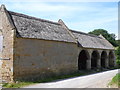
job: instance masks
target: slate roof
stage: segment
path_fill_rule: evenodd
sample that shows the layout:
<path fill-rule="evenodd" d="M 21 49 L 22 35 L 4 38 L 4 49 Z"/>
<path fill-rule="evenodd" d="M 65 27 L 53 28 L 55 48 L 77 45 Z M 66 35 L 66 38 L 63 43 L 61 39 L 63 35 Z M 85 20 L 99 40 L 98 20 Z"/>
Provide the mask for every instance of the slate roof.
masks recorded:
<path fill-rule="evenodd" d="M 88 48 L 92 48 L 105 49 L 114 49 L 114 48 L 107 40 L 95 35 L 89 34 L 84 33 L 82 32 L 71 30 L 70 30 L 73 34 L 75 37 L 76 38 L 78 39 L 78 42 L 81 47 Z"/>
<path fill-rule="evenodd" d="M 57 22 L 54 22 L 38 18 L 33 17 L 26 15 L 10 11 L 7 12 L 10 14 L 10 15 L 17 30 L 17 37 L 28 38 L 32 38 L 48 40 L 52 40 L 68 42 L 76 43 L 76 42 L 78 39 L 79 46 L 86 48 L 107 49 L 114 49 L 114 48 L 107 40 L 95 35 L 92 35 L 81 32 L 75 31 L 68 28 L 68 30 L 65 30 L 67 29 L 63 27 L 65 26 Z M 70 30 L 72 32 L 73 36 L 71 36 L 69 32 L 67 31 Z M 77 40 L 74 40 L 76 39 L 77 37 Z M 74 35 L 74 38 L 73 37 Z"/>
<path fill-rule="evenodd" d="M 26 15 L 10 11 L 7 12 L 10 14 L 10 15 L 17 30 L 17 35 L 18 37 L 27 38 L 34 38 L 38 39 L 51 40 L 61 41 L 68 42 L 76 43 L 75 39 L 72 37 L 70 35 L 67 30 L 64 29 L 62 25 L 56 22 L 54 22 L 38 18 L 33 17 Z"/>

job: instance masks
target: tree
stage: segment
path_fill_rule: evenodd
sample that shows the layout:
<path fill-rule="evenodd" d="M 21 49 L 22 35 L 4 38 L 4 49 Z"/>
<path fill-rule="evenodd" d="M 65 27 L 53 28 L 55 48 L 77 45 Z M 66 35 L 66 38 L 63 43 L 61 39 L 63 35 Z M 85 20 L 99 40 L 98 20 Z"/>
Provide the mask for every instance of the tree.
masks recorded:
<path fill-rule="evenodd" d="M 117 60 L 117 64 L 120 65 L 120 45 L 119 45 L 116 51 Z"/>
<path fill-rule="evenodd" d="M 106 31 L 108 30 L 100 29 L 96 29 L 91 32 L 88 33 L 91 34 L 98 35 L 102 34 L 104 38 L 105 37 L 113 46 L 117 47 L 115 46 L 119 46 L 118 45 L 115 39 L 116 37 L 116 35 L 112 33 L 113 34 L 110 34 Z"/>
<path fill-rule="evenodd" d="M 120 40 L 116 40 L 117 44 L 120 45 Z"/>

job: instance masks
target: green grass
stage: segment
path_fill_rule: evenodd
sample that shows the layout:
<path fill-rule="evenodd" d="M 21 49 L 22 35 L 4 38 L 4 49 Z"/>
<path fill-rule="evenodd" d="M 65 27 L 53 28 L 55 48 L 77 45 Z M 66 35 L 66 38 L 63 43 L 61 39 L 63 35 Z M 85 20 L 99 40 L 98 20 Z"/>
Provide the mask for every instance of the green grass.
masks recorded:
<path fill-rule="evenodd" d="M 18 83 L 7 83 L 3 84 L 2 88 L 3 87 L 8 88 L 18 88 L 30 85 L 35 84 L 36 83 L 30 82 L 20 82 Z"/>
<path fill-rule="evenodd" d="M 117 73 L 119 74 L 115 74 L 117 75 L 113 77 L 111 82 L 108 84 L 111 86 L 116 85 L 114 86 L 120 87 L 120 73 Z"/>

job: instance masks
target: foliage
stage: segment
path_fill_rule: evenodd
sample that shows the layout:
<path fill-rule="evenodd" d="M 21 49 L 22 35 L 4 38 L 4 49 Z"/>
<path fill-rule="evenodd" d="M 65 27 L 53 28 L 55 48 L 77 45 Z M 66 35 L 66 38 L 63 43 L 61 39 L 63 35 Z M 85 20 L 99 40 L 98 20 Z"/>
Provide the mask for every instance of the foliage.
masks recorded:
<path fill-rule="evenodd" d="M 106 31 L 108 30 L 100 29 L 96 29 L 91 32 L 89 32 L 89 34 L 100 35 L 100 34 L 104 36 L 102 37 L 105 37 L 112 45 L 116 47 L 117 45 L 118 47 L 118 45 L 115 39 L 116 38 L 115 34 L 111 33 L 113 34 L 110 34 Z"/>
<path fill-rule="evenodd" d="M 117 48 L 115 54 L 116 52 L 117 59 L 117 63 L 119 66 L 120 68 L 120 44 Z"/>
<path fill-rule="evenodd" d="M 117 44 L 120 45 L 120 40 L 116 40 Z"/>

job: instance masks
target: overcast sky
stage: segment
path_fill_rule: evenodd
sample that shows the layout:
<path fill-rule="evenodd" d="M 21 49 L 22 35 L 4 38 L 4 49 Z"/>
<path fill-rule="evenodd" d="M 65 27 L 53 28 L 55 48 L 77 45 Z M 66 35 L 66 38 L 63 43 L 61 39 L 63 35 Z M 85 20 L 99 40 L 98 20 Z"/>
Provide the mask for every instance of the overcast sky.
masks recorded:
<path fill-rule="evenodd" d="M 109 33 L 113 33 L 117 35 L 115 36 L 118 36 L 118 4 L 117 0 L 114 0 L 115 1 L 117 2 L 113 2 L 113 0 L 112 0 L 110 0 L 111 2 L 88 2 L 85 0 L 87 2 L 81 2 L 77 1 L 71 2 L 65 1 L 67 2 L 55 2 L 54 0 L 50 2 L 51 1 L 47 2 L 46 0 L 46 2 L 38 0 L 4 0 L 0 2 L 1 4 L 5 4 L 6 8 L 9 10 L 16 12 L 24 13 L 25 14 L 40 18 L 50 20 L 57 22 L 59 20 L 57 19 L 62 19 L 69 28 L 75 30 L 79 31 L 86 32 L 86 33 L 91 31 L 95 29 L 99 29 L 99 28 L 107 30 Z"/>

